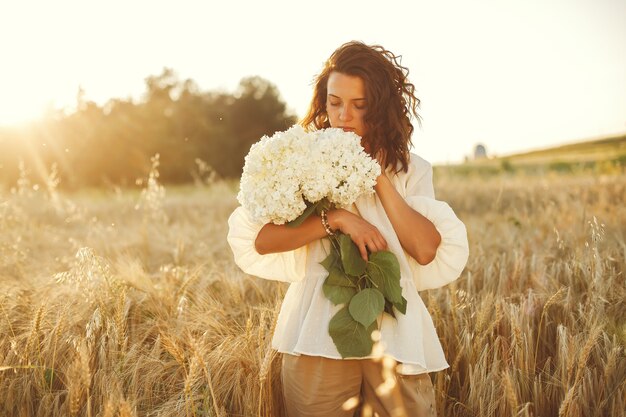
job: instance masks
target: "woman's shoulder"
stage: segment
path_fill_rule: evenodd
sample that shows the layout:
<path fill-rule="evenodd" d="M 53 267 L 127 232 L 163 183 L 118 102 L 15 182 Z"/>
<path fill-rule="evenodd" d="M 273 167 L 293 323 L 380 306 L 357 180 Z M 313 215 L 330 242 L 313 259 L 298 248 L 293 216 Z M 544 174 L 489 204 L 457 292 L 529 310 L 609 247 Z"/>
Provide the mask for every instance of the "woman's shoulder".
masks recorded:
<path fill-rule="evenodd" d="M 409 153 L 409 159 L 406 173 L 402 168 L 401 162 L 398 162 L 396 171 L 398 176 L 409 176 L 414 175 L 421 176 L 431 171 L 432 171 L 432 166 L 429 162 L 418 155 L 413 153 Z M 387 168 L 388 173 L 393 172 L 392 167 Z"/>
<path fill-rule="evenodd" d="M 432 172 L 432 165 L 428 161 L 416 154 L 410 152 L 409 157 L 409 161 L 408 168 L 406 172 L 400 171 L 399 174 L 403 174 L 408 177 L 412 177 L 414 176 L 420 178 L 427 174 Z"/>
<path fill-rule="evenodd" d="M 409 165 L 414 167 L 415 170 L 422 171 L 432 169 L 432 165 L 426 160 L 420 156 L 414 153 L 410 153 L 409 156 Z"/>
<path fill-rule="evenodd" d="M 409 163 L 407 171 L 403 171 L 400 166 L 399 171 L 394 174 L 390 175 L 390 178 L 395 178 L 396 184 L 403 195 L 425 195 L 434 198 L 433 181 L 432 182 L 433 174 L 432 165 L 423 158 L 416 154 L 410 152 L 409 157 Z"/>

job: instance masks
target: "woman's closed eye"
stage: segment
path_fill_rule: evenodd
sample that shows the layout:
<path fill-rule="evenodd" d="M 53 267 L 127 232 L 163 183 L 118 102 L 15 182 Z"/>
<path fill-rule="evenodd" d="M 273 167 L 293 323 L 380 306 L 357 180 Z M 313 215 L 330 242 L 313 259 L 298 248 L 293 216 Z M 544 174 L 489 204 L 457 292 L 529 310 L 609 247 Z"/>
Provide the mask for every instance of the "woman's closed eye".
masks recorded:
<path fill-rule="evenodd" d="M 365 105 L 358 105 L 354 104 L 354 108 L 358 110 L 362 110 L 366 109 L 367 106 Z M 341 106 L 342 103 L 340 102 L 332 102 L 332 101 L 328 104 L 332 107 L 337 107 Z"/>

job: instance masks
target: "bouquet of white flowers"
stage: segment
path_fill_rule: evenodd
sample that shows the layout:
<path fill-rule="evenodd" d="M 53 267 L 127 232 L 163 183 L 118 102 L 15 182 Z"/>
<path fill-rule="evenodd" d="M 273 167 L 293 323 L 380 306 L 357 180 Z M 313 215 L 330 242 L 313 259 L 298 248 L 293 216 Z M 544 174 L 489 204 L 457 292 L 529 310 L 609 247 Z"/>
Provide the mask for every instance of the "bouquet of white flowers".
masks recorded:
<path fill-rule="evenodd" d="M 354 133 L 332 128 L 306 133 L 301 126 L 296 125 L 284 132 L 278 132 L 270 137 L 265 136 L 258 142 L 253 144 L 245 160 L 238 200 L 250 213 L 255 220 L 264 223 L 282 224 L 293 221 L 304 212 L 307 207 L 326 198 L 328 202 L 340 207 L 346 207 L 352 204 L 360 195 L 373 192 L 373 187 L 380 172 L 380 166 L 366 154 L 360 144 L 360 137 Z"/>
<path fill-rule="evenodd" d="M 354 133 L 332 128 L 307 133 L 300 125 L 296 125 L 284 132 L 278 132 L 270 137 L 265 136 L 252 146 L 245 160 L 238 200 L 256 221 L 263 223 L 298 225 L 313 213 L 337 207 L 348 207 L 362 195 L 374 193 L 373 188 L 380 173 L 380 165 L 366 153 L 360 143 L 361 138 Z M 406 301 L 401 294 L 399 264 L 394 254 L 388 251 L 381 251 L 370 254 L 368 262 L 362 259 L 357 248 L 348 235 L 338 233 L 329 237 L 331 241 L 331 252 L 321 264 L 330 272 L 323 286 L 324 294 L 335 304 L 347 304 L 329 322 L 329 332 L 342 357 L 361 357 L 369 355 L 373 345 L 371 334 L 377 327 L 377 317 L 384 311 L 394 316 L 393 306 L 404 315 L 406 311 Z"/>

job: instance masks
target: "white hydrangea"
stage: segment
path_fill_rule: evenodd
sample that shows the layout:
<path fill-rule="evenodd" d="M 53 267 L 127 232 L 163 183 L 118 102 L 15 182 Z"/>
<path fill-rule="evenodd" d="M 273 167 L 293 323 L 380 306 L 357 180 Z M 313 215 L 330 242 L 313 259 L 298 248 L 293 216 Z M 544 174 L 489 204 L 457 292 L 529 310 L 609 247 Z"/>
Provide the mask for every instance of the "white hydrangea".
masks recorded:
<path fill-rule="evenodd" d="M 354 133 L 332 128 L 306 133 L 301 126 L 295 125 L 284 132 L 278 132 L 270 137 L 265 136 L 252 146 L 246 158 L 239 193 L 237 197 L 241 205 L 247 209 L 255 220 L 264 223 L 282 224 L 294 220 L 305 210 L 306 202 L 315 203 L 325 198 L 337 206 L 346 207 L 354 203 L 359 196 L 372 192 L 380 171 L 378 163 L 367 155 L 360 144 L 360 137 Z"/>

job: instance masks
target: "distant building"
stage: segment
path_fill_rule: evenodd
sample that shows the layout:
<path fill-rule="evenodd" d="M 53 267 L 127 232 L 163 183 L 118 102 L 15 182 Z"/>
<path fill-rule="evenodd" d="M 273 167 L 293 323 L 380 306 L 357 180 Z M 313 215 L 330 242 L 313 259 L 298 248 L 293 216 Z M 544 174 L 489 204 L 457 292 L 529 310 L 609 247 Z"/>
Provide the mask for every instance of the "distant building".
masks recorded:
<path fill-rule="evenodd" d="M 487 158 L 487 154 L 485 146 L 482 144 L 478 144 L 475 146 L 474 153 L 474 158 L 475 160 Z"/>

